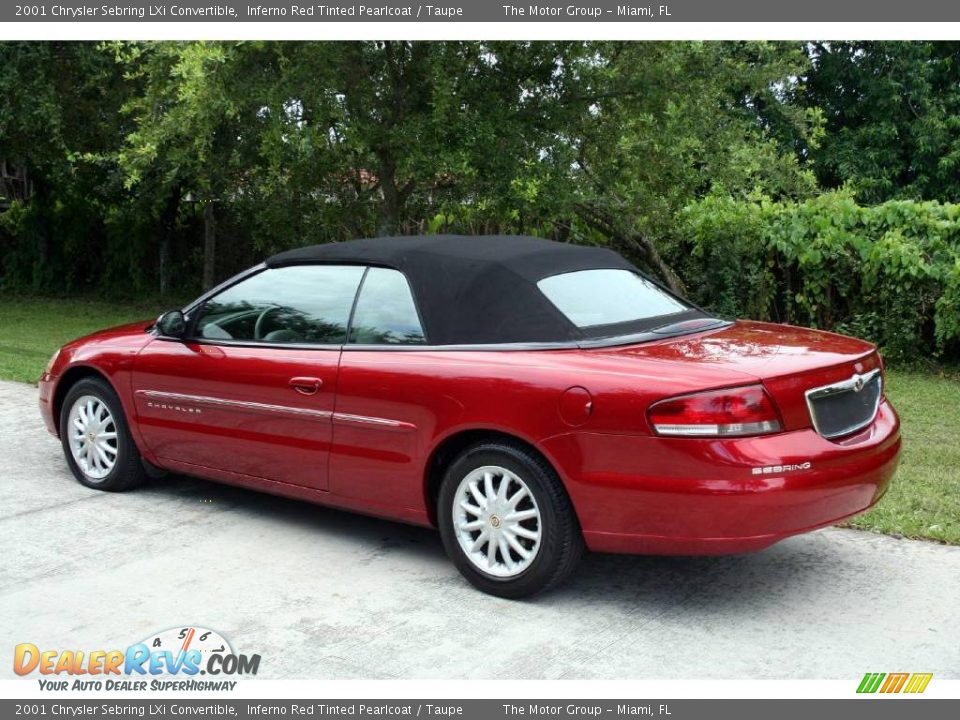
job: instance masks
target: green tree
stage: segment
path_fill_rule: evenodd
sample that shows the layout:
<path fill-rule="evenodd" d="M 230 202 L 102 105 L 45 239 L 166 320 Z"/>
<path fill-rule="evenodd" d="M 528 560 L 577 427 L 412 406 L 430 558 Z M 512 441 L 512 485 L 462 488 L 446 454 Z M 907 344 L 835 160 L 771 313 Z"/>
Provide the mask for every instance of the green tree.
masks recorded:
<path fill-rule="evenodd" d="M 674 218 L 685 205 L 712 192 L 720 191 L 742 197 L 758 191 L 774 197 L 805 197 L 816 191 L 813 176 L 798 165 L 793 144 L 798 136 L 814 144 L 820 126 L 817 113 L 795 108 L 789 102 L 789 87 L 808 62 L 799 45 L 763 43 L 617 43 L 601 45 L 592 113 L 578 132 L 576 164 L 577 197 L 575 208 L 578 217 L 617 249 L 645 264 L 676 290 L 683 285 L 664 256 L 684 257 L 689 248 L 677 239 Z"/>
<path fill-rule="evenodd" d="M 41 85 L 29 72 L 31 60 L 20 60 L 18 75 L 7 76 L 12 101 L 3 102 L 3 158 L 27 157 L 39 167 L 49 162 L 62 170 L 59 188 L 95 199 L 84 206 L 96 222 L 73 223 L 77 234 L 69 253 L 97 251 L 96 232 L 109 240 L 111 272 L 85 282 L 103 287 L 124 268 L 134 283 L 155 282 L 166 292 L 174 279 L 189 285 L 199 273 L 204 286 L 266 252 L 294 245 L 385 233 L 454 232 L 472 233 L 511 232 L 543 235 L 566 241 L 612 245 L 678 288 L 683 284 L 672 269 L 689 249 L 674 219 L 682 207 L 713 192 L 743 197 L 758 192 L 774 198 L 802 198 L 814 192 L 813 176 L 801 162 L 816 144 L 821 119 L 816 108 L 798 106 L 798 78 L 808 72 L 809 56 L 799 43 L 449 42 L 389 42 L 347 43 L 206 42 L 66 44 L 47 59 Z M 57 216 L 50 205 L 32 199 L 3 218 L 22 249 L 29 230 Z M 55 277 L 65 261 L 47 255 L 35 263 Z M 18 52 L 46 57 L 54 46 L 26 44 Z M 81 166 L 100 182 L 84 184 L 73 176 Z M 95 132 L 84 124 L 80 112 L 96 114 Z"/>
<path fill-rule="evenodd" d="M 169 223 L 177 214 L 184 199 L 201 206 L 204 227 L 202 286 L 209 289 L 217 280 L 217 207 L 242 193 L 246 163 L 243 154 L 244 144 L 257 142 L 245 123 L 253 122 L 254 111 L 246 100 L 242 68 L 243 44 L 191 42 L 187 43 L 127 43 L 114 46 L 116 60 L 128 78 L 137 83 L 140 91 L 124 104 L 123 111 L 133 122 L 133 128 L 126 134 L 118 155 L 118 162 L 125 175 L 125 187 L 134 190 Z M 160 259 L 163 267 L 167 250 L 161 248 Z M 168 284 L 161 276 L 161 288 Z"/>
<path fill-rule="evenodd" d="M 821 108 L 827 125 L 820 147 L 805 149 L 821 184 L 829 189 L 849 184 L 863 203 L 878 203 L 892 198 L 929 199 L 956 202 L 960 197 L 960 42 L 858 42 L 819 42 L 808 45 L 813 64 L 797 93 L 798 102 L 809 108 Z"/>
<path fill-rule="evenodd" d="M 5 250 L 4 283 L 15 286 L 25 284 L 34 289 L 67 288 L 103 280 L 111 260 L 102 237 L 105 232 L 105 218 L 111 204 L 116 202 L 119 189 L 115 169 L 104 157 L 104 149 L 115 146 L 125 131 L 117 111 L 127 94 L 126 82 L 110 61 L 93 43 L 60 42 L 0 42 L 0 160 L 11 175 L 18 175 L 19 183 L 5 182 L 2 192 L 11 208 L 0 217 L 0 223 L 13 239 Z M 82 250 L 83 262 L 67 263 L 67 254 Z"/>
<path fill-rule="evenodd" d="M 303 197 L 316 205 L 318 197 L 325 199 L 320 211 L 327 226 L 344 235 L 425 231 L 438 215 L 442 226 L 485 221 L 500 228 L 516 220 L 516 201 L 522 182 L 563 129 L 570 107 L 586 107 L 573 75 L 561 71 L 589 50 L 583 43 L 388 42 L 272 44 L 259 50 L 262 86 L 257 94 L 264 105 L 259 113 L 262 161 L 258 167 L 263 193 L 287 198 L 286 207 L 304 208 Z"/>

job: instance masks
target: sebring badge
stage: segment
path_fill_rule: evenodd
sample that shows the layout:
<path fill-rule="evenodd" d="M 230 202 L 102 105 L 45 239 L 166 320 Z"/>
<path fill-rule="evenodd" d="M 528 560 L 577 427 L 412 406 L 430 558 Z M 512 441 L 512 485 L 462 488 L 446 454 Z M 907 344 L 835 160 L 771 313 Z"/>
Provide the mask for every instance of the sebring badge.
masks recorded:
<path fill-rule="evenodd" d="M 799 464 L 793 464 L 770 466 L 756 467 L 752 468 L 752 475 L 773 474 L 778 474 L 787 472 L 804 471 L 811 469 L 811 463 L 810 461 Z"/>

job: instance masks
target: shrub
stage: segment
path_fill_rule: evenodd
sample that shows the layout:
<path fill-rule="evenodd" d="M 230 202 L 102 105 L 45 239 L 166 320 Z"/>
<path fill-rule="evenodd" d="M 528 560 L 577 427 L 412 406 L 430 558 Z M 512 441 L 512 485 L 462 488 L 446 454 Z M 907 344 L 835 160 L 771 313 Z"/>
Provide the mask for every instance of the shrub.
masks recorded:
<path fill-rule="evenodd" d="M 718 313 L 793 323 L 858 335 L 878 343 L 891 361 L 908 361 L 933 355 L 956 361 L 960 342 L 960 205 L 896 200 L 873 206 L 859 206 L 848 193 L 835 191 L 801 202 L 776 202 L 763 197 L 746 200 L 710 196 L 685 208 L 678 219 L 682 237 L 668 250 L 687 281 L 692 298 Z"/>

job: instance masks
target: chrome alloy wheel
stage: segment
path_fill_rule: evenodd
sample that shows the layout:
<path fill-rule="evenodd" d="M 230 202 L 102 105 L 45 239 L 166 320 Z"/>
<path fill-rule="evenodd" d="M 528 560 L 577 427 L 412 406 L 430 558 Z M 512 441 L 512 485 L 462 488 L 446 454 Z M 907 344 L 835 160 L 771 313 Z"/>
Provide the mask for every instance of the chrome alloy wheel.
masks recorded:
<path fill-rule="evenodd" d="M 483 573 L 500 578 L 509 578 L 520 574 L 530 566 L 536 557 L 540 546 L 542 530 L 541 514 L 533 494 L 525 482 L 514 473 L 500 466 L 484 466 L 475 469 L 462 479 L 454 496 L 452 517 L 456 536 L 462 549 L 473 565 Z"/>
<path fill-rule="evenodd" d="M 69 445 L 74 460 L 84 475 L 92 482 L 101 481 L 109 474 L 116 464 L 118 453 L 117 425 L 110 411 L 101 399 L 92 395 L 81 395 L 72 405 L 68 420 Z"/>

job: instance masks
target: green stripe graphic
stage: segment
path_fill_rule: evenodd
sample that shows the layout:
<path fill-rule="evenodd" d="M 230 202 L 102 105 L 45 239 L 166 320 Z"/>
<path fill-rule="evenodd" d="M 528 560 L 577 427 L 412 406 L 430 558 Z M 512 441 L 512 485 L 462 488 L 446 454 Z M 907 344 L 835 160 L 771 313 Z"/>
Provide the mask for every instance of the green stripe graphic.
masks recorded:
<path fill-rule="evenodd" d="M 884 673 L 866 673 L 859 686 L 856 692 L 859 693 L 875 693 L 878 689 L 886 674 Z"/>

